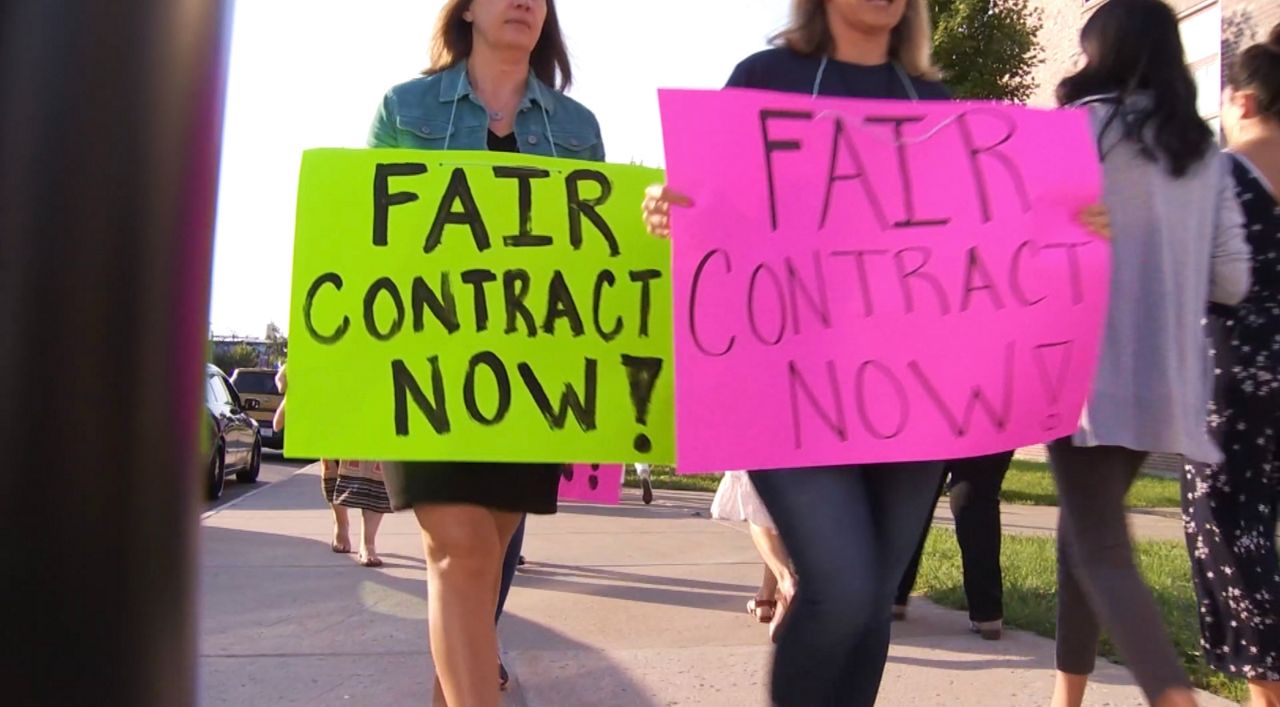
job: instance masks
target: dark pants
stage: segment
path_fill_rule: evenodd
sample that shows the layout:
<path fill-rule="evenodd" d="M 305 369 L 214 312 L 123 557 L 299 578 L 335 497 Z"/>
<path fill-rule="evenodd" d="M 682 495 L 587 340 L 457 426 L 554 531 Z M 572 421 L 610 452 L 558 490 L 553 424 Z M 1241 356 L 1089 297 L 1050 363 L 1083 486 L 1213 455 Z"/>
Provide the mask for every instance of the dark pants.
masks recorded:
<path fill-rule="evenodd" d="M 752 480 L 794 562 L 799 581 L 797 594 L 779 635 L 772 675 L 772 700 L 781 707 L 873 706 L 887 657 L 890 635 L 890 609 L 895 587 L 917 543 L 919 530 L 929 513 L 943 467 L 941 462 L 829 467 L 751 473 Z"/>
<path fill-rule="evenodd" d="M 519 558 L 522 553 L 522 548 L 525 531 L 526 515 L 521 520 L 510 541 L 504 557 L 502 570 L 500 590 L 495 617 L 495 624 L 501 618 L 516 572 Z"/>
<path fill-rule="evenodd" d="M 964 588 L 970 620 L 977 622 L 997 621 L 1003 619 L 1003 590 L 1000 560 L 1001 542 L 1000 490 L 1015 452 L 1010 451 L 991 455 L 947 462 L 944 475 L 962 559 Z M 931 520 L 926 524 L 915 553 L 897 589 L 896 604 L 905 606 L 914 587 Z M 941 494 L 944 484 L 940 484 L 934 503 Z"/>
<path fill-rule="evenodd" d="M 1127 521 L 1125 497 L 1148 453 L 1117 447 L 1076 447 L 1068 440 L 1058 440 L 1049 446 L 1051 463 L 1059 494 L 1057 658 L 1058 671 L 1087 676 L 1094 668 L 1098 644 L 1104 628 L 1150 703 L 1170 688 L 1191 686 L 1163 623 L 1153 596 L 1136 567 Z"/>

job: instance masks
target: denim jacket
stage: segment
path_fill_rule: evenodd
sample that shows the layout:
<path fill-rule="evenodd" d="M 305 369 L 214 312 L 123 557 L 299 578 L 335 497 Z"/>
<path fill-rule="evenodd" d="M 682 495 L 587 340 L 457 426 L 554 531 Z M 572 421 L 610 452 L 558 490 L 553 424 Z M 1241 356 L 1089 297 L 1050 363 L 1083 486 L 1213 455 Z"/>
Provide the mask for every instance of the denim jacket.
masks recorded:
<path fill-rule="evenodd" d="M 472 92 L 465 61 L 438 74 L 417 78 L 393 87 L 385 96 L 372 125 L 368 141 L 370 147 L 393 147 L 419 149 L 487 150 L 489 120 L 487 111 Z M 516 114 L 515 132 L 521 153 L 603 162 L 605 154 L 598 122 L 590 110 L 540 81 L 530 72 L 525 95 Z"/>

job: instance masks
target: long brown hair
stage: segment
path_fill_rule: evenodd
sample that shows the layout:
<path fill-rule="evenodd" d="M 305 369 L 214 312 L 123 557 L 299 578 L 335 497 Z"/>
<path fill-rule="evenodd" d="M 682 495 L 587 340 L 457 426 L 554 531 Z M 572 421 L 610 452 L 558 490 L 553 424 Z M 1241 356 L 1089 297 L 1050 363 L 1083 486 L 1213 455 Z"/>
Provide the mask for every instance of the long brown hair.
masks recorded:
<path fill-rule="evenodd" d="M 470 58 L 473 48 L 473 28 L 463 15 L 471 8 L 472 0 L 448 0 L 440 12 L 431 45 L 431 66 L 422 73 L 426 75 L 438 74 Z M 572 72 L 568 53 L 556 10 L 555 0 L 546 0 L 547 12 L 541 34 L 530 56 L 530 68 L 534 75 L 544 83 L 561 91 L 566 90 L 572 84 Z"/>
<path fill-rule="evenodd" d="M 942 76 L 932 60 L 932 30 L 927 0 L 907 0 L 904 16 L 891 33 L 889 53 L 891 60 L 899 62 L 910 76 L 936 81 Z M 807 56 L 829 55 L 834 49 L 834 41 L 827 17 L 825 0 L 793 0 L 790 24 L 772 38 L 772 43 Z"/>

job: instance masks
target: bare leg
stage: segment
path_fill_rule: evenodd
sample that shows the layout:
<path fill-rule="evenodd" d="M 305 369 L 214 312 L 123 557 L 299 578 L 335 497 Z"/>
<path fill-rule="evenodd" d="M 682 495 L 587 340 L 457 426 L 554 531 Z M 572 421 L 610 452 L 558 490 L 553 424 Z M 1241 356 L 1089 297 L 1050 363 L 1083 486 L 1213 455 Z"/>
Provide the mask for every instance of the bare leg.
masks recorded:
<path fill-rule="evenodd" d="M 362 521 L 361 544 L 359 556 L 361 564 L 370 567 L 382 566 L 382 562 L 377 554 L 376 547 L 376 536 L 383 518 L 383 514 L 368 510 L 362 510 Z"/>
<path fill-rule="evenodd" d="M 499 653 L 494 619 L 502 558 L 521 514 L 493 511 L 482 507 L 458 504 L 418 505 L 414 510 L 422 531 L 428 572 L 429 628 L 431 649 L 443 695 L 448 704 L 481 707 L 498 707 L 500 699 L 497 661 L 493 658 Z"/>
<path fill-rule="evenodd" d="M 776 586 L 783 599 L 789 601 L 794 597 L 796 586 L 796 579 L 793 571 L 790 557 L 778 533 L 774 530 L 753 524 L 749 524 L 752 540 L 765 563 L 776 579 Z"/>
<path fill-rule="evenodd" d="M 1052 707 L 1078 707 L 1082 705 L 1088 681 L 1088 675 L 1079 675 L 1058 671 L 1056 675 L 1056 679 L 1052 703 Z"/>
<path fill-rule="evenodd" d="M 1191 689 L 1180 687 L 1168 689 L 1157 698 L 1153 703 L 1154 707 L 1196 707 L 1197 703 L 1194 693 Z"/>
<path fill-rule="evenodd" d="M 331 547 L 334 552 L 341 553 L 350 553 L 352 548 L 349 537 L 350 531 L 349 513 L 346 507 L 335 504 L 330 504 L 334 517 L 334 532 Z"/>
<path fill-rule="evenodd" d="M 1256 680 L 1250 680 L 1249 685 L 1251 700 L 1251 707 L 1280 707 L 1280 682 Z"/>

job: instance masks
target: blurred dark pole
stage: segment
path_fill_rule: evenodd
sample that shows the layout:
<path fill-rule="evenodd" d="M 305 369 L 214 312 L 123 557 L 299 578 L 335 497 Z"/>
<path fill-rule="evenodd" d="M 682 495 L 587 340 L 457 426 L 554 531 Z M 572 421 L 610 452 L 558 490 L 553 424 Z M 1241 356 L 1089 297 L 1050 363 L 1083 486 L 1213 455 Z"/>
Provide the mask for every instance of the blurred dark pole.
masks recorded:
<path fill-rule="evenodd" d="M 0 0 L 0 551 L 0 705 L 184 706 L 196 703 L 196 540 L 199 506 L 197 426 L 207 326 L 212 229 L 222 113 L 230 0 Z"/>

